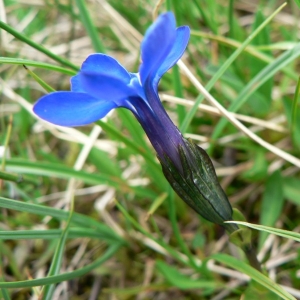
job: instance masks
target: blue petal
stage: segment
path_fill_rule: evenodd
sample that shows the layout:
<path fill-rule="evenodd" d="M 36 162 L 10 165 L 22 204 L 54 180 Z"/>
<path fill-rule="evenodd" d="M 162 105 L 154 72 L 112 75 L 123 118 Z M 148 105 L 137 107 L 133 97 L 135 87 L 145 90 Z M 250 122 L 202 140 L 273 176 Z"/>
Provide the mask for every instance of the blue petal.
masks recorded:
<path fill-rule="evenodd" d="M 155 73 L 168 55 L 173 47 L 174 42 L 176 37 L 176 26 L 175 19 L 173 13 L 169 12 L 159 16 L 155 22 L 149 27 L 146 33 L 143 41 L 141 45 L 141 53 L 142 63 L 139 70 L 140 75 L 142 84 L 147 80 L 147 78 Z"/>
<path fill-rule="evenodd" d="M 155 80 L 155 84 L 157 85 L 159 81 L 163 74 L 167 72 L 171 67 L 173 67 L 183 54 L 186 48 L 189 41 L 190 34 L 190 30 L 188 26 L 183 26 L 176 29 L 176 38 L 174 42 L 173 46 L 167 57 L 166 57 L 156 73 Z"/>
<path fill-rule="evenodd" d="M 71 79 L 71 88 L 73 92 L 83 92 L 100 99 L 106 99 L 117 102 L 134 94 L 134 90 L 129 87 L 131 76 L 115 59 L 107 55 L 101 54 L 91 54 L 83 64 L 79 73 Z"/>
<path fill-rule="evenodd" d="M 46 95 L 40 98 L 33 108 L 34 113 L 44 120 L 57 125 L 66 126 L 82 126 L 91 123 L 104 117 L 112 109 L 118 107 L 113 101 L 105 101 L 97 99 L 85 93 L 64 91 L 54 92 Z"/>

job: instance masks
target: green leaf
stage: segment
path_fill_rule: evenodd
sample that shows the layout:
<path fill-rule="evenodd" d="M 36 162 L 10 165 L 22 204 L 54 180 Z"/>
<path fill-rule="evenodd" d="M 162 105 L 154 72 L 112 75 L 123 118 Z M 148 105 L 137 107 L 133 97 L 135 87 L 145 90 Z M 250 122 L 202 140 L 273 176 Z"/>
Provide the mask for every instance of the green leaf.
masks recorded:
<path fill-rule="evenodd" d="M 212 30 L 213 33 L 217 34 L 218 30 L 218 26 L 217 19 L 218 13 L 217 15 L 216 10 L 215 8 L 213 12 L 212 9 L 212 5 L 217 6 L 213 4 L 216 4 L 215 1 L 206 0 L 201 2 L 201 5 L 198 0 L 193 0 L 193 1 L 199 12 L 202 18 L 205 25 Z M 213 18 L 212 18 L 208 15 L 212 15 L 215 17 Z"/>
<path fill-rule="evenodd" d="M 0 282 L 4 282 L 5 280 L 4 276 L 2 275 L 3 273 L 3 261 L 6 261 L 3 259 L 6 251 L 3 251 L 5 248 L 2 241 L 0 241 Z M 0 289 L 0 299 L 6 300 L 10 300 L 11 299 L 9 293 L 7 289 Z M 3 258 L 2 256 L 3 254 Z"/>
<path fill-rule="evenodd" d="M 260 222 L 261 225 L 270 226 L 274 226 L 282 211 L 283 206 L 284 202 L 283 189 L 283 182 L 280 171 L 276 171 L 268 178 L 263 196 L 261 209 Z M 266 232 L 261 232 L 259 240 L 259 248 L 261 248 L 268 235 Z"/>
<path fill-rule="evenodd" d="M 191 35 L 194 36 L 207 39 L 218 42 L 221 46 L 223 45 L 232 48 L 237 48 L 241 47 L 241 43 L 235 40 L 205 32 L 193 30 L 191 30 Z M 248 45 L 243 51 L 243 53 L 246 53 L 259 60 L 268 64 L 274 61 L 273 56 L 267 55 L 263 52 L 257 50 L 264 50 L 263 46 L 259 46 L 253 47 L 255 46 Z M 277 49 L 283 49 L 285 50 L 294 47 L 297 43 L 284 42 L 279 44 L 273 44 L 269 45 L 267 50 Z M 297 80 L 298 74 L 291 69 L 290 66 L 287 66 L 282 69 L 282 72 L 293 80 Z M 227 79 L 228 73 L 230 73 L 230 70 L 226 70 L 225 76 L 221 77 L 223 81 Z M 239 79 L 241 82 L 241 79 L 235 75 L 235 80 Z M 209 66 L 210 70 L 213 66 Z M 230 79 L 226 81 L 230 82 Z"/>
<path fill-rule="evenodd" d="M 168 196 L 168 194 L 166 193 L 162 193 L 164 194 L 159 195 L 152 203 L 147 213 L 147 218 L 148 218 L 155 213 L 155 212 L 161 205 L 166 199 Z"/>
<path fill-rule="evenodd" d="M 241 298 L 244 300 L 262 299 L 265 300 L 278 300 L 282 299 L 269 290 L 259 284 L 255 281 L 251 281 L 245 292 Z"/>
<path fill-rule="evenodd" d="M 300 184 L 300 180 L 299 178 L 291 177 L 284 177 L 283 180 L 283 189 L 284 197 L 288 199 L 290 201 L 297 205 L 300 205 L 300 190 L 299 188 Z"/>
<path fill-rule="evenodd" d="M 53 92 L 56 90 L 53 88 L 49 85 L 43 80 L 32 71 L 29 69 L 28 69 L 26 65 L 23 65 L 23 66 L 33 79 L 44 88 L 46 92 L 51 93 L 49 92 Z"/>
<path fill-rule="evenodd" d="M 0 179 L 7 180 L 5 181 L 10 181 L 18 183 L 24 182 L 22 181 L 24 180 L 22 176 L 18 174 L 16 174 L 5 172 L 0 171 Z M 31 181 L 29 180 L 28 180 L 29 182 Z M 31 182 L 34 183 L 36 182 Z"/>
<path fill-rule="evenodd" d="M 300 0 L 294 0 L 298 7 L 300 8 Z"/>
<path fill-rule="evenodd" d="M 62 58 L 62 57 L 57 55 L 50 51 L 48 49 L 41 45 L 36 43 L 29 38 L 24 35 L 25 34 L 20 33 L 13 28 L 7 24 L 1 21 L 0 22 L 0 28 L 1 28 L 11 34 L 18 39 L 34 48 L 43 53 L 49 57 L 62 64 L 66 66 L 67 66 L 73 70 L 78 71 L 79 67 L 75 65 L 66 59 Z"/>
<path fill-rule="evenodd" d="M 50 229 L 46 230 L 18 230 L 0 231 L 0 240 L 21 240 L 36 239 L 51 240 L 58 239 L 62 233 L 62 229 Z M 76 227 L 72 227 L 74 228 L 70 228 L 67 237 L 71 239 L 78 238 L 90 238 L 111 241 L 111 238 L 108 238 L 111 233 L 111 229 L 103 227 L 102 233 L 98 228 L 97 230 L 88 228 Z M 104 234 L 106 230 L 107 235 Z"/>
<path fill-rule="evenodd" d="M 255 96 L 251 98 L 251 101 L 249 101 L 249 105 L 254 108 L 254 110 L 260 114 L 264 114 L 268 112 L 270 108 L 271 102 L 271 98 L 272 100 L 271 94 L 273 86 L 273 79 L 271 78 L 263 84 L 257 91 L 259 93 L 264 96 L 263 99 L 258 100 Z M 257 36 L 253 39 L 252 44 L 257 46 L 262 45 L 270 45 L 270 35 L 269 24 L 263 28 Z M 265 63 L 258 59 L 250 56 L 249 65 L 250 69 L 251 77 L 253 77 L 257 74 L 265 67 L 266 67 L 266 63 Z M 261 7 L 256 13 L 255 17 L 255 21 L 253 25 L 253 31 L 260 26 L 260 24 L 264 22 L 265 18 L 262 12 Z M 273 54 L 269 51 L 264 53 L 271 56 Z"/>
<path fill-rule="evenodd" d="M 295 59 L 299 57 L 300 53 L 300 42 L 295 47 L 285 52 L 277 58 L 271 63 L 269 64 L 254 77 L 244 88 L 240 93 L 233 103 L 229 106 L 228 111 L 235 112 L 245 103 L 254 92 L 268 80 L 277 72 L 282 69 Z M 212 139 L 217 139 L 220 135 L 223 129 L 228 122 L 227 119 L 222 118 L 216 126 L 212 135 Z"/>
<path fill-rule="evenodd" d="M 294 240 L 298 242 L 300 242 L 300 234 L 292 231 L 289 231 L 261 225 L 254 224 L 246 222 L 238 221 L 227 221 L 224 223 L 233 223 L 246 226 L 257 230 L 266 232 L 280 236 L 286 238 Z"/>
<path fill-rule="evenodd" d="M 293 103 L 290 98 L 284 96 L 283 100 L 284 110 L 289 126 L 292 130 L 292 132 L 291 132 L 294 145 L 299 149 L 300 147 L 300 110 L 296 108 L 296 104 L 298 107 L 298 104 L 295 97 Z"/>
<path fill-rule="evenodd" d="M 107 174 L 111 176 L 122 178 L 122 171 L 118 164 L 117 160 L 112 160 L 108 153 L 107 152 L 94 147 L 91 150 L 88 157 L 88 162 L 93 164 L 97 169 L 98 173 L 102 173 Z"/>
<path fill-rule="evenodd" d="M 120 191 L 127 193 L 133 192 L 137 195 L 139 195 L 143 197 L 151 195 L 155 197 L 156 195 L 155 193 L 148 190 L 136 188 L 128 186 L 125 180 L 112 176 L 104 174 L 94 174 L 86 172 L 81 170 L 77 171 L 72 168 L 67 167 L 61 164 L 50 163 L 44 162 L 33 162 L 20 159 L 10 159 L 6 161 L 6 170 L 22 174 L 28 174 L 53 177 L 59 178 L 66 179 L 74 178 L 82 181 L 88 184 L 106 184 L 115 188 Z"/>
<path fill-rule="evenodd" d="M 2 296 L 4 297 L 0 299 L 8 300 L 12 300 L 11 299 L 7 290 L 8 289 L 1 289 L 0 292 L 0 298 Z"/>
<path fill-rule="evenodd" d="M 242 175 L 242 177 L 246 178 L 252 181 L 255 181 L 263 179 L 267 176 L 268 166 L 268 162 L 266 159 L 266 151 L 263 149 L 256 147 L 252 150 L 255 150 L 250 154 L 254 153 L 254 163 L 251 169 L 245 171 Z"/>
<path fill-rule="evenodd" d="M 297 300 L 293 296 L 286 291 L 284 289 L 269 278 L 264 275 L 244 262 L 240 260 L 225 254 L 215 254 L 210 257 L 210 258 L 215 260 L 240 272 L 249 276 L 249 277 L 257 282 L 280 297 L 285 300 Z M 237 222 L 240 223 L 242 222 Z"/>
<path fill-rule="evenodd" d="M 105 53 L 105 49 L 103 46 L 96 28 L 92 20 L 86 5 L 86 1 L 82 0 L 76 0 L 76 2 L 79 12 L 82 22 L 87 32 L 91 39 L 94 49 L 97 53 Z"/>
<path fill-rule="evenodd" d="M 58 72 L 72 76 L 76 74 L 77 72 L 74 71 L 66 68 L 54 65 L 48 63 L 35 61 L 26 59 L 18 58 L 4 57 L 0 57 L 0 63 L 8 64 L 23 65 L 35 67 Z"/>
<path fill-rule="evenodd" d="M 297 83 L 295 92 L 292 106 L 292 110 L 291 125 L 291 134 L 293 138 L 294 139 L 295 139 L 297 122 L 298 103 L 300 88 L 300 78 L 299 76 Z"/>
<path fill-rule="evenodd" d="M 63 258 L 64 251 L 68 233 L 69 222 L 66 227 L 62 232 L 60 239 L 58 242 L 54 255 L 53 259 L 52 259 L 50 268 L 48 272 L 47 277 L 58 275 L 60 270 Z M 55 285 L 51 284 L 53 285 L 46 285 L 43 290 L 43 300 L 51 300 L 55 289 Z"/>
<path fill-rule="evenodd" d="M 68 220 L 69 212 L 57 209 L 40 205 L 30 203 L 26 203 L 19 201 L 0 197 L 0 207 L 9 209 L 31 213 L 38 215 L 46 216 L 50 216 L 59 220 Z M 119 236 L 110 228 L 108 226 L 82 214 L 74 213 L 72 217 L 72 222 L 83 228 L 90 227 L 94 228 L 98 231 L 99 237 L 107 241 L 120 242 L 124 242 L 124 240 Z"/>
<path fill-rule="evenodd" d="M 182 290 L 199 289 L 214 289 L 219 288 L 223 285 L 215 281 L 210 281 L 202 279 L 193 279 L 181 273 L 175 268 L 170 266 L 164 262 L 160 260 L 156 260 L 156 266 L 159 271 L 170 284 Z"/>
<path fill-rule="evenodd" d="M 207 91 L 210 91 L 211 89 L 214 85 L 236 59 L 244 50 L 247 46 L 255 37 L 283 8 L 286 4 L 286 3 L 282 5 L 263 22 L 241 45 L 230 57 L 226 60 L 218 71 L 205 87 Z M 199 104 L 201 103 L 204 98 L 202 95 L 199 95 L 196 100 L 194 105 L 190 111 L 188 112 L 180 129 L 183 133 L 185 133 L 198 108 Z M 300 45 L 299 43 L 299 47 L 300 49 Z"/>
<path fill-rule="evenodd" d="M 44 278 L 23 281 L 7 282 L 0 282 L 0 289 L 5 288 L 24 288 L 58 283 L 80 277 L 86 274 L 95 269 L 104 263 L 114 255 L 119 249 L 121 245 L 120 243 L 115 243 L 109 247 L 103 255 L 97 259 L 92 263 L 81 268 L 71 272 L 67 272 L 59 275 L 51 276 Z"/>
<path fill-rule="evenodd" d="M 59 241 L 58 241 L 54 255 L 52 259 L 50 268 L 48 272 L 47 277 L 58 275 L 60 271 L 64 253 L 64 251 L 71 222 L 74 211 L 74 195 L 71 200 L 71 204 L 68 219 L 64 229 L 62 231 Z M 53 294 L 55 289 L 55 285 L 51 284 L 53 285 L 46 285 L 43 289 L 43 300 L 50 300 L 53 298 Z"/>

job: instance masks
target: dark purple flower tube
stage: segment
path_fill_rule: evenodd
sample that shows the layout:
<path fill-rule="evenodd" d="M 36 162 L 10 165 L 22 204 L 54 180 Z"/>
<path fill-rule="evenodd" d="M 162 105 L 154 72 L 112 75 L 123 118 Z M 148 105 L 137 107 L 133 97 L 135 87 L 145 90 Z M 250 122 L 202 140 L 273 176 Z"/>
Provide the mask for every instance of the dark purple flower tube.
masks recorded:
<path fill-rule="evenodd" d="M 53 124 L 64 126 L 79 126 L 91 123 L 102 118 L 112 109 L 122 107 L 129 109 L 135 116 L 143 128 L 153 146 L 162 165 L 165 176 L 179 196 L 190 206 L 206 219 L 224 226 L 223 222 L 231 219 L 232 210 L 225 194 L 218 183 L 212 163 L 206 153 L 192 142 L 185 139 L 166 113 L 158 96 L 158 84 L 163 74 L 167 72 L 182 56 L 187 46 L 190 34 L 189 26 L 176 27 L 174 15 L 169 12 L 159 16 L 157 20 L 148 28 L 141 46 L 141 56 L 142 62 L 139 69 L 139 73 L 129 73 L 112 57 L 102 54 L 92 54 L 84 62 L 78 74 L 71 79 L 71 91 L 60 91 L 51 93 L 40 98 L 34 106 L 33 110 L 41 118 Z"/>

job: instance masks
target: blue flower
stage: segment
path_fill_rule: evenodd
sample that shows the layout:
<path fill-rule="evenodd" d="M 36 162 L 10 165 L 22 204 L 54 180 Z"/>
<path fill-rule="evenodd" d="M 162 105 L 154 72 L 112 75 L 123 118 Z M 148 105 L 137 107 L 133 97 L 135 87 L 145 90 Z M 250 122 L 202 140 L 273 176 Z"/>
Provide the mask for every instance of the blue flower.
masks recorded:
<path fill-rule="evenodd" d="M 176 147 L 182 142 L 182 136 L 165 111 L 158 96 L 158 84 L 163 74 L 177 62 L 183 54 L 188 43 L 190 31 L 188 26 L 176 27 L 174 15 L 169 12 L 159 16 L 155 23 L 150 26 L 141 45 L 141 56 L 142 62 L 139 68 L 139 73 L 129 73 L 113 58 L 104 54 L 91 54 L 83 64 L 79 73 L 71 79 L 71 91 L 60 91 L 51 93 L 41 98 L 35 105 L 33 111 L 41 118 L 56 125 L 67 126 L 79 126 L 91 123 L 102 118 L 111 110 L 118 107 L 124 107 L 131 110 L 144 129 L 157 153 L 161 158 L 165 153 L 175 161 L 179 159 Z"/>
<path fill-rule="evenodd" d="M 180 132 L 170 119 L 162 105 L 157 92 L 160 79 L 182 56 L 188 43 L 190 34 L 189 26 L 176 27 L 174 15 L 169 12 L 159 16 L 157 20 L 148 28 L 141 46 L 141 56 L 142 62 L 137 73 L 131 73 L 127 71 L 112 57 L 102 54 L 91 54 L 83 64 L 78 74 L 71 79 L 71 91 L 60 91 L 51 93 L 40 98 L 33 108 L 34 112 L 41 118 L 51 123 L 63 126 L 79 126 L 91 123 L 102 118 L 110 111 L 115 108 L 121 107 L 129 109 L 140 123 L 157 153 L 165 176 L 173 188 L 184 201 L 205 218 L 213 222 L 223 225 L 223 221 L 231 219 L 232 210 L 225 194 L 219 184 L 212 164 L 206 152 L 192 142 L 184 139 Z"/>

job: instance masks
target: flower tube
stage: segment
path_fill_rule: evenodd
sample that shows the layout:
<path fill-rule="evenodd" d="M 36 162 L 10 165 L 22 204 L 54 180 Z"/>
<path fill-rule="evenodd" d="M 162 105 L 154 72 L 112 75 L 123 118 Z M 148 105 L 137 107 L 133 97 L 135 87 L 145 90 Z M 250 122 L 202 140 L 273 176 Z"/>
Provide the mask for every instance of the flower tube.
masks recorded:
<path fill-rule="evenodd" d="M 154 23 L 149 27 L 141 44 L 141 56 L 142 62 L 137 73 L 131 73 L 126 70 L 113 58 L 104 54 L 92 54 L 84 62 L 78 74 L 71 79 L 71 91 L 59 91 L 48 94 L 40 98 L 34 106 L 33 110 L 39 117 L 53 124 L 64 126 L 80 126 L 88 124 L 103 118 L 110 110 L 120 107 L 129 109 L 134 115 L 143 128 L 156 152 L 166 178 L 179 196 L 198 213 L 209 221 L 225 226 L 228 230 L 233 231 L 236 225 L 228 224 L 224 225 L 223 221 L 232 220 L 232 208 L 224 192 L 218 182 L 213 165 L 205 151 L 189 140 L 185 139 L 171 120 L 163 107 L 158 95 L 158 85 L 161 78 L 180 58 L 183 54 L 189 41 L 190 31 L 188 26 L 176 27 L 174 15 L 169 12 L 160 15 Z"/>

